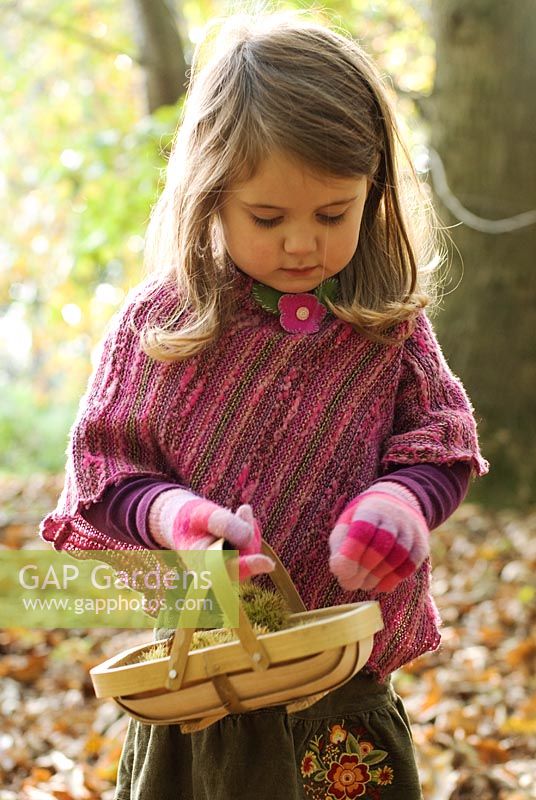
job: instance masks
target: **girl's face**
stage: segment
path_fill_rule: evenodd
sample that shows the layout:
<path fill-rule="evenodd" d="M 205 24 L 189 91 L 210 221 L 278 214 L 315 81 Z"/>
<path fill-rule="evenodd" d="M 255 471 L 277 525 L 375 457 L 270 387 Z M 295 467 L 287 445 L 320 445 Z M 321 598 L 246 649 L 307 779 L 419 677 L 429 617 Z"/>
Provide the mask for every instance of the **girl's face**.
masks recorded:
<path fill-rule="evenodd" d="M 229 188 L 227 201 L 220 212 L 220 217 L 225 247 L 229 256 L 240 270 L 264 284 L 283 292 L 311 292 L 324 280 L 339 273 L 349 262 L 357 248 L 362 216 L 370 182 L 365 176 L 349 178 L 314 176 L 302 165 L 281 153 L 274 153 L 263 162 L 253 178 Z"/>

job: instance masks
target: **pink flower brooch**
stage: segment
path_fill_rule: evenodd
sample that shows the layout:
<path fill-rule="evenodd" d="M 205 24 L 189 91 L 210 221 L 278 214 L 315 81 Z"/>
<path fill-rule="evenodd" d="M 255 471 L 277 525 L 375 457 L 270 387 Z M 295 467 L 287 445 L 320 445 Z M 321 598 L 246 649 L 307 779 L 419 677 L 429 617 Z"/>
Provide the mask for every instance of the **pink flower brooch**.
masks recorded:
<path fill-rule="evenodd" d="M 254 282 L 252 292 L 254 299 L 265 310 L 278 315 L 281 327 L 289 333 L 312 334 L 318 331 L 321 323 L 328 311 L 324 301 L 328 299 L 333 302 L 338 292 L 338 281 L 334 278 L 330 278 L 321 284 L 311 293 L 284 293 L 258 282 Z"/>

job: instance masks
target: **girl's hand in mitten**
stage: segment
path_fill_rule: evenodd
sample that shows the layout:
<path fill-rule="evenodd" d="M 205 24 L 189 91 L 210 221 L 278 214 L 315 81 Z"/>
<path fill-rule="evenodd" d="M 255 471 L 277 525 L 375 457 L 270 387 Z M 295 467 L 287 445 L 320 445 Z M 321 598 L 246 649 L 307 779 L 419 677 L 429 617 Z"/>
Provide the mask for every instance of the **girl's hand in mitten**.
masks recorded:
<path fill-rule="evenodd" d="M 382 481 L 372 486 L 349 503 L 338 519 L 329 539 L 330 551 L 330 569 L 345 590 L 373 590 L 377 592 L 389 592 L 395 589 L 403 579 L 415 572 L 429 554 L 429 530 L 417 499 L 410 490 L 395 482 Z"/>
<path fill-rule="evenodd" d="M 261 546 L 261 530 L 253 514 L 251 506 L 246 504 L 239 507 L 236 512 L 236 516 L 241 520 L 250 526 L 253 530 L 253 534 L 248 544 L 239 549 L 239 580 L 242 581 L 259 574 L 271 572 L 275 567 L 274 561 L 269 557 L 260 552 Z"/>
<path fill-rule="evenodd" d="M 239 550 L 239 574 L 240 580 L 271 571 L 275 568 L 274 561 L 260 553 L 261 531 L 249 505 L 242 505 L 235 513 L 209 500 L 200 497 L 184 489 L 173 489 L 162 492 L 152 503 L 149 513 L 149 526 L 152 537 L 159 544 L 166 548 L 177 550 L 193 550 L 206 549 L 218 539 L 223 538 L 235 549 Z"/>

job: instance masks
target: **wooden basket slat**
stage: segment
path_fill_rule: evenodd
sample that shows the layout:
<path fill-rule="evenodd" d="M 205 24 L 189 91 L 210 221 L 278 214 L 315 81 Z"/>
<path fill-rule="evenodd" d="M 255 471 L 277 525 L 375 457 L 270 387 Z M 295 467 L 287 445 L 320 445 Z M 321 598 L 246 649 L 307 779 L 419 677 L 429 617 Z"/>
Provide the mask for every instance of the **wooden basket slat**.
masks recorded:
<path fill-rule="evenodd" d="M 175 715 L 188 719 L 216 714 L 221 711 L 222 703 L 210 679 L 206 679 L 191 686 L 183 687 L 175 702 Z M 137 711 L 141 715 L 149 714 L 154 717 L 166 718 L 170 711 L 170 694 L 163 694 L 158 697 L 154 697 L 138 699 L 134 696 L 122 696 L 118 698 L 124 706 Z M 251 701 L 259 694 L 258 675 L 249 671 L 229 676 L 234 689 L 241 702 L 246 706 L 251 706 Z M 269 673 L 270 691 L 262 693 L 271 696 L 275 691 L 284 689 L 299 683 L 299 679 L 296 675 L 296 667 L 299 672 L 299 665 L 292 663 L 272 668 Z M 339 650 L 327 651 L 305 660 L 306 664 L 301 668 L 310 669 L 314 679 L 319 679 L 336 667 L 342 655 Z"/>
<path fill-rule="evenodd" d="M 293 615 L 289 619 L 311 619 L 299 627 L 260 635 L 273 664 L 306 657 L 317 652 L 343 646 L 350 642 L 365 639 L 381 629 L 381 616 L 376 603 L 371 602 L 327 608 Z M 131 694 L 164 688 L 168 669 L 168 658 L 125 665 L 125 660 L 130 659 L 154 647 L 155 643 L 151 642 L 122 652 L 90 670 L 97 698 Z M 190 651 L 183 684 L 193 683 L 212 674 L 238 672 L 250 669 L 250 660 L 238 641 Z"/>
<path fill-rule="evenodd" d="M 265 678 L 263 694 L 259 694 L 258 677 L 255 673 L 241 673 L 230 678 L 236 693 L 245 708 L 250 710 L 284 704 L 296 698 L 297 688 L 300 695 L 311 695 L 333 689 L 349 680 L 360 668 L 370 652 L 370 646 L 363 648 L 355 644 L 324 652 L 297 664 L 293 663 L 270 669 Z M 180 693 L 162 695 L 158 697 L 138 699 L 134 697 L 116 697 L 116 703 L 131 715 L 143 722 L 149 721 L 153 724 L 170 724 L 226 714 L 226 710 L 211 682 L 208 680 L 200 684 L 182 689 Z"/>

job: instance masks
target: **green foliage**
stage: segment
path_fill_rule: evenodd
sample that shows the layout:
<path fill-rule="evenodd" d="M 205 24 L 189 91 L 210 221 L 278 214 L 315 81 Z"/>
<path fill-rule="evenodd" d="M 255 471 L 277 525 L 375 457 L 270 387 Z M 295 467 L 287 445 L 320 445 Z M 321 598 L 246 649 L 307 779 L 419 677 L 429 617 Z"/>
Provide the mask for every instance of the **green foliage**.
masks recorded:
<path fill-rule="evenodd" d="M 75 404 L 48 404 L 43 407 L 38 403 L 31 383 L 19 382 L 8 389 L 4 385 L 0 392 L 0 472 L 30 475 L 35 472 L 61 472 L 64 466 L 68 429 L 76 411 Z"/>

